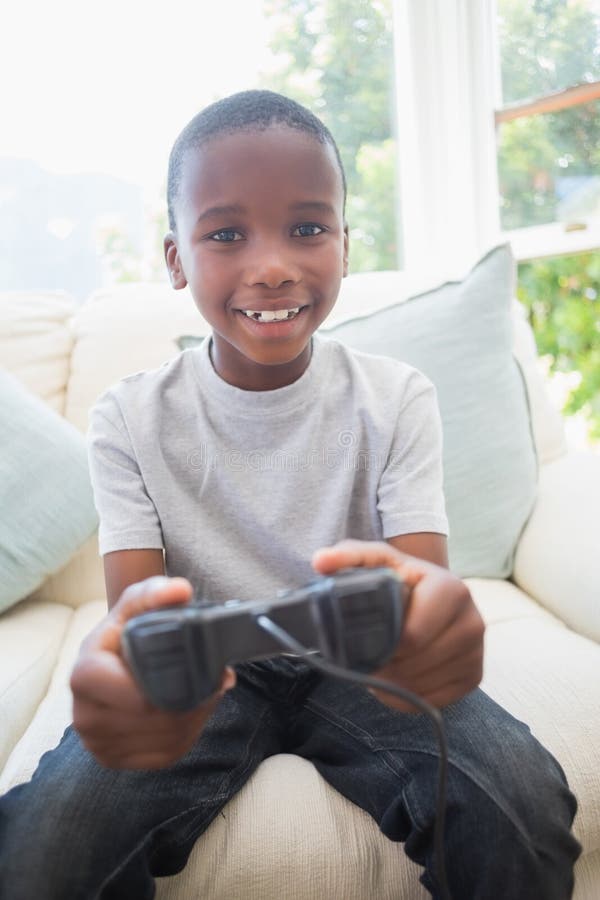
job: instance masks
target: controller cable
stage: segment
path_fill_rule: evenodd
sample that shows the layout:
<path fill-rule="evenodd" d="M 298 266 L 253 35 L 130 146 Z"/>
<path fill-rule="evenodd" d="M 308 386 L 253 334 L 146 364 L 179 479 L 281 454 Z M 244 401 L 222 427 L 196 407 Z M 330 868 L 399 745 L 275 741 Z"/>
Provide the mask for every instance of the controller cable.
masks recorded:
<path fill-rule="evenodd" d="M 445 731 L 440 711 L 426 701 L 409 691 L 387 681 L 354 671 L 345 669 L 326 660 L 297 641 L 282 628 L 265 614 L 258 614 L 254 617 L 258 627 L 269 634 L 283 647 L 303 657 L 310 666 L 326 674 L 380 690 L 397 696 L 413 705 L 429 718 L 434 728 L 439 748 L 438 786 L 434 827 L 434 846 L 435 872 L 441 900 L 451 900 L 446 874 L 443 839 L 445 821 L 448 757 Z"/>

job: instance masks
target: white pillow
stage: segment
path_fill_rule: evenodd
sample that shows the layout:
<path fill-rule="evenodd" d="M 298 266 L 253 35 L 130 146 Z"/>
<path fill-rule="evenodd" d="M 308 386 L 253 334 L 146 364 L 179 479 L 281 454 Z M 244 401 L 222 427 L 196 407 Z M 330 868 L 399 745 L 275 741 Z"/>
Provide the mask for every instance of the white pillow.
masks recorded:
<path fill-rule="evenodd" d="M 450 525 L 449 550 L 451 567 L 459 576 L 508 577 L 512 571 L 516 544 L 532 510 L 536 498 L 537 463 L 525 383 L 512 351 L 512 308 L 516 271 L 509 245 L 502 245 L 489 252 L 462 281 L 450 282 L 377 311 L 325 329 L 327 335 L 361 351 L 390 356 L 407 362 L 424 372 L 437 387 L 444 434 L 444 470 L 447 511 Z"/>
<path fill-rule="evenodd" d="M 85 440 L 76 429 L 30 392 L 15 377 L 0 369 L 0 572 L 0 613 L 36 589 L 47 576 L 64 565 L 70 557 L 97 529 L 97 519 L 88 471 Z"/>

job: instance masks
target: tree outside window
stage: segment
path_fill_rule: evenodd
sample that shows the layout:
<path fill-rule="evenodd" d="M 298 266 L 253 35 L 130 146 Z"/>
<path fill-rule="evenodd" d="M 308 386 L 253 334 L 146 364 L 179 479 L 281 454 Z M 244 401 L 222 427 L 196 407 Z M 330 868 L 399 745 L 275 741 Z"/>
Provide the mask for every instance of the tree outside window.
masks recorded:
<path fill-rule="evenodd" d="M 262 75 L 262 86 L 288 95 L 312 109 L 331 130 L 338 144 L 348 180 L 347 218 L 350 230 L 350 267 L 353 272 L 398 268 L 399 253 L 396 224 L 394 110 L 392 0 L 264 0 L 265 19 L 273 26 L 271 45 L 273 60 L 269 72 Z"/>
<path fill-rule="evenodd" d="M 600 220 L 600 4 L 595 0 L 497 0 L 502 108 L 496 111 L 501 224 L 505 230 L 538 228 L 555 222 L 565 235 L 577 231 L 592 234 Z M 564 377 L 566 414 L 581 413 L 587 421 L 591 438 L 600 440 L 600 255 L 591 236 L 587 252 L 520 261 L 518 295 L 528 310 L 540 352 L 547 360 L 550 372 Z M 543 237 L 550 232 L 540 231 L 540 255 L 547 256 Z M 554 236 L 549 247 L 561 250 Z"/>

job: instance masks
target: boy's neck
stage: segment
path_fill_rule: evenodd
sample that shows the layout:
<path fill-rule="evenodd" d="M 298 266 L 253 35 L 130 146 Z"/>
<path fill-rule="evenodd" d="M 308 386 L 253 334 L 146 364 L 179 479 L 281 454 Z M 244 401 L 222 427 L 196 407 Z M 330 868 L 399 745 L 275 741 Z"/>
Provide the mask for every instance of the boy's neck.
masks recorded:
<path fill-rule="evenodd" d="M 209 357 L 213 368 L 220 378 L 235 387 L 250 391 L 269 391 L 284 387 L 298 380 L 306 370 L 311 361 L 313 348 L 313 338 L 309 340 L 303 351 L 296 358 L 285 364 L 268 365 L 256 363 L 249 359 L 242 361 L 236 358 L 235 367 L 230 366 L 226 353 L 222 352 L 212 336 L 208 346 Z"/>

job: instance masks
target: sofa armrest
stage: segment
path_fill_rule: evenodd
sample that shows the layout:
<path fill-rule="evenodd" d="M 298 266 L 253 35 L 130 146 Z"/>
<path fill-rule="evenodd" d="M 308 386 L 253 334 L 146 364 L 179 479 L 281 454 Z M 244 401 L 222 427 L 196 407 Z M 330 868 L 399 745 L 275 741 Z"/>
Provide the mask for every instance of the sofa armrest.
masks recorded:
<path fill-rule="evenodd" d="M 522 535 L 516 554 L 513 578 L 516 584 L 578 633 L 600 642 L 600 456 L 591 452 L 573 451 L 540 467 L 537 504 Z"/>

